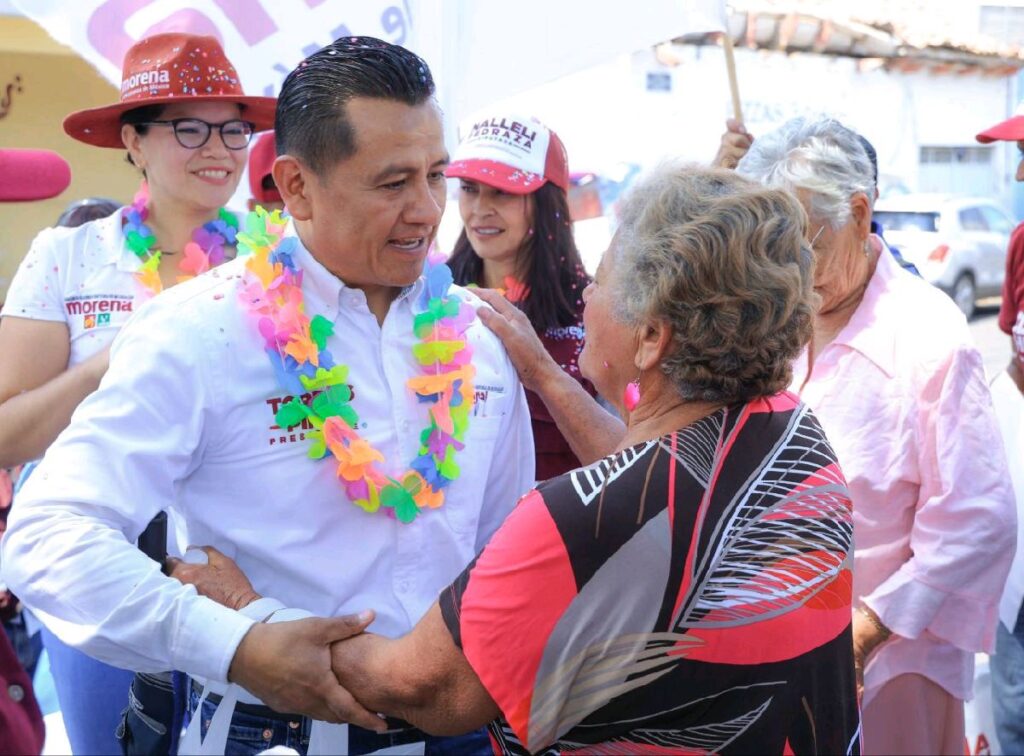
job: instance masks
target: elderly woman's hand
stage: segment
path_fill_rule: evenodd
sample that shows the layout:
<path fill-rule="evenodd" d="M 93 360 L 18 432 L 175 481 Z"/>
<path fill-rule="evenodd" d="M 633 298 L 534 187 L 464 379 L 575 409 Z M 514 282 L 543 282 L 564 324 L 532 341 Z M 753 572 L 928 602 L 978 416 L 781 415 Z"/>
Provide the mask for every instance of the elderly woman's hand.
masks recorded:
<path fill-rule="evenodd" d="M 474 293 L 492 308 L 479 308 L 478 315 L 483 323 L 498 336 L 506 349 L 524 387 L 540 393 L 541 385 L 547 375 L 558 376 L 562 371 L 549 354 L 526 315 L 497 291 L 489 289 L 475 289 Z"/>
<path fill-rule="evenodd" d="M 218 603 L 238 611 L 262 596 L 255 592 L 251 583 L 234 561 L 211 546 L 205 546 L 200 548 L 207 558 L 207 562 L 203 564 L 185 561 L 172 557 L 167 558 L 167 574 L 183 583 L 195 586 L 200 595 L 210 598 Z"/>
<path fill-rule="evenodd" d="M 719 149 L 712 163 L 713 167 L 735 169 L 740 161 L 749 150 L 754 140 L 753 136 L 748 132 L 741 122 L 729 118 L 726 122 L 727 130 L 722 136 Z"/>
<path fill-rule="evenodd" d="M 892 635 L 891 631 L 884 626 L 876 614 L 869 608 L 863 606 L 857 608 L 853 613 L 852 629 L 855 667 L 858 697 L 862 697 L 864 684 L 864 669 L 870 656 L 877 647 Z"/>

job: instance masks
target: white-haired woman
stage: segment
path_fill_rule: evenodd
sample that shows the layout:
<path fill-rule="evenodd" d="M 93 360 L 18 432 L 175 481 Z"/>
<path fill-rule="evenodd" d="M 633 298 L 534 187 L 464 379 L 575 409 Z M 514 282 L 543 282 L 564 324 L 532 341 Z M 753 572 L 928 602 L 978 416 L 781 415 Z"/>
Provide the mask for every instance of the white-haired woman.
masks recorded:
<path fill-rule="evenodd" d="M 869 232 L 875 189 L 870 161 L 855 133 L 832 119 L 796 119 L 757 139 L 738 167 L 742 174 L 796 193 L 807 212 L 816 261 L 815 288 L 821 299 L 811 343 L 795 364 L 793 387 L 815 411 L 835 449 L 853 492 L 855 532 L 854 601 L 854 644 L 863 680 L 864 753 L 963 753 L 965 699 L 971 696 L 974 652 L 992 649 L 999 598 L 1014 549 L 1014 509 L 1007 468 L 980 359 L 961 313 L 943 293 L 903 270 Z"/>

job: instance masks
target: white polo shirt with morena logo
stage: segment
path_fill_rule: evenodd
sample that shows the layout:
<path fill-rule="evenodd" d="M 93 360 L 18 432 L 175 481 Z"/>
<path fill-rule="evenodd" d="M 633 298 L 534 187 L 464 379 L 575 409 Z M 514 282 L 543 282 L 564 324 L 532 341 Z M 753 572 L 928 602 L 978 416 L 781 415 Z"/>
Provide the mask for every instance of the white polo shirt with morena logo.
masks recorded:
<path fill-rule="evenodd" d="M 122 231 L 122 209 L 110 216 L 73 228 L 48 228 L 38 234 L 18 269 L 9 288 L 1 316 L 67 323 L 71 347 L 68 367 L 78 364 L 108 345 L 134 312 L 153 296 L 134 278 L 142 262 L 127 247 Z"/>

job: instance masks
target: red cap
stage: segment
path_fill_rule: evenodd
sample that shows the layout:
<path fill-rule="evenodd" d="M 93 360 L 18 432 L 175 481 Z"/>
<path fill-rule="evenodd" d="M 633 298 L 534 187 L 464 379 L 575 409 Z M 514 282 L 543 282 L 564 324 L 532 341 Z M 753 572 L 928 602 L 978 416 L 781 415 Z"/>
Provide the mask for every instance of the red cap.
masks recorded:
<path fill-rule="evenodd" d="M 275 139 L 274 132 L 270 131 L 259 136 L 251 147 L 248 160 L 248 174 L 251 194 L 257 203 L 276 202 L 282 202 L 282 198 L 276 186 L 268 187 L 264 185 L 264 180 L 268 177 L 272 177 L 272 168 L 276 158 Z"/>
<path fill-rule="evenodd" d="M 22 202 L 46 199 L 57 196 L 67 188 L 71 180 L 71 172 L 68 163 L 57 153 L 46 150 L 18 149 L 0 149 L 0 202 Z"/>
<path fill-rule="evenodd" d="M 140 40 L 127 51 L 123 65 L 120 103 L 71 113 L 63 122 L 66 133 L 77 140 L 96 146 L 122 148 L 120 116 L 125 112 L 147 106 L 187 101 L 235 103 L 243 107 L 242 117 L 255 124 L 256 132 L 273 128 L 276 98 L 245 96 L 235 70 L 215 37 L 178 33 L 162 33 Z"/>
<path fill-rule="evenodd" d="M 990 143 L 994 141 L 1017 141 L 1024 140 L 1024 101 L 1018 107 L 1014 115 L 1010 118 L 995 125 L 976 135 L 977 141 L 981 143 Z"/>
<path fill-rule="evenodd" d="M 565 147 L 557 135 L 535 118 L 504 115 L 473 119 L 467 135 L 456 149 L 452 161 L 446 170 L 446 176 L 473 180 L 515 194 L 531 194 L 549 181 L 568 192 L 569 180 L 568 162 Z"/>

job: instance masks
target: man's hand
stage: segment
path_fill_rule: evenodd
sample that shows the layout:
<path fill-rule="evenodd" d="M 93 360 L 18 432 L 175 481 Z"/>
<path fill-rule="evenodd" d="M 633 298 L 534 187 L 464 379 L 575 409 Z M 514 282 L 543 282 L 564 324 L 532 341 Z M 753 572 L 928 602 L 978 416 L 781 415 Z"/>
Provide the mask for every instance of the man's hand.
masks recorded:
<path fill-rule="evenodd" d="M 545 376 L 553 370 L 557 372 L 562 371 L 548 353 L 526 315 L 496 291 L 488 289 L 475 289 L 474 293 L 493 309 L 482 307 L 478 309 L 477 313 L 484 325 L 497 335 L 504 345 L 524 387 L 540 393 L 540 386 Z"/>
<path fill-rule="evenodd" d="M 200 595 L 208 597 L 220 604 L 236 610 L 240 610 L 261 597 L 254 590 L 250 582 L 234 561 L 213 547 L 206 546 L 201 548 L 208 560 L 206 564 L 188 562 L 172 557 L 167 558 L 168 574 L 183 583 L 194 585 Z"/>
<path fill-rule="evenodd" d="M 735 169 L 740 161 L 749 150 L 754 140 L 753 136 L 748 132 L 741 122 L 729 118 L 726 122 L 727 129 L 721 139 L 721 143 L 717 154 L 712 162 L 712 167 Z"/>
<path fill-rule="evenodd" d="M 233 658 L 228 675 L 230 681 L 240 685 L 273 709 L 282 713 L 299 714 L 334 723 L 351 723 L 378 732 L 383 732 L 387 725 L 381 719 L 361 706 L 338 682 L 331 668 L 331 644 L 362 632 L 373 620 L 373 612 L 365 611 L 358 614 L 329 619 L 313 618 L 269 624 L 259 623 L 253 626 L 244 637 Z"/>

